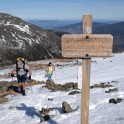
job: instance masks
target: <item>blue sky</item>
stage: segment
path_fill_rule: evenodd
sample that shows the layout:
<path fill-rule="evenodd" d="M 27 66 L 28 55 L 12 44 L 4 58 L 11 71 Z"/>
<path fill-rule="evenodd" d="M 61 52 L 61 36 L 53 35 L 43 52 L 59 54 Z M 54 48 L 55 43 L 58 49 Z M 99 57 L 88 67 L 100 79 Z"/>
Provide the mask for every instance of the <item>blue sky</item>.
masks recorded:
<path fill-rule="evenodd" d="M 93 19 L 103 19 L 108 20 L 110 19 L 117 20 L 119 19 L 124 20 L 124 13 L 123 15 L 124 9 L 124 0 L 0 0 L 0 13 L 6 13 L 19 17 L 23 19 L 40 19 L 44 20 L 48 19 L 51 20 L 57 19 L 58 20 L 68 20 L 74 19 L 78 20 L 82 19 L 82 15 L 87 14 L 91 14 L 93 15 Z"/>

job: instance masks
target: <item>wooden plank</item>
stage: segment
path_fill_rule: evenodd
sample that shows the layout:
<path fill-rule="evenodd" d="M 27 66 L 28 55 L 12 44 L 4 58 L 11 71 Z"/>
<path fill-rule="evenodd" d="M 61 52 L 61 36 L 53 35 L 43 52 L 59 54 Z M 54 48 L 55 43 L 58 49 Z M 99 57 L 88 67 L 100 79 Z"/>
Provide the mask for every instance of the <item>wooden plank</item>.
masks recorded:
<path fill-rule="evenodd" d="M 90 82 L 90 70 L 91 62 L 91 58 L 85 59 L 87 58 L 83 59 L 82 68 L 82 86 L 81 101 L 81 124 L 88 124 L 89 116 L 89 106 L 90 92 L 89 88 Z M 84 34 L 91 34 L 92 32 L 92 15 L 84 15 L 83 18 L 83 30 Z M 89 39 L 90 37 L 86 35 L 86 37 L 85 35 L 86 39 Z"/>
<path fill-rule="evenodd" d="M 111 57 L 112 55 L 113 36 L 108 34 L 104 35 L 85 34 L 65 34 L 64 36 L 63 34 L 61 41 L 62 39 L 62 56 L 64 57 L 71 58 L 69 57 L 74 58 L 83 58 L 100 57 Z"/>
<path fill-rule="evenodd" d="M 90 78 L 90 73 L 91 59 L 89 58 L 87 59 L 83 59 L 82 68 L 82 80 L 83 78 L 82 82 L 82 86 L 81 101 L 81 124 L 88 124 L 89 112 L 89 96 L 90 92 L 89 94 L 90 90 L 89 92 Z"/>
<path fill-rule="evenodd" d="M 86 14 L 88 15 L 83 15 L 83 34 L 92 34 L 92 15 L 90 15 Z"/>

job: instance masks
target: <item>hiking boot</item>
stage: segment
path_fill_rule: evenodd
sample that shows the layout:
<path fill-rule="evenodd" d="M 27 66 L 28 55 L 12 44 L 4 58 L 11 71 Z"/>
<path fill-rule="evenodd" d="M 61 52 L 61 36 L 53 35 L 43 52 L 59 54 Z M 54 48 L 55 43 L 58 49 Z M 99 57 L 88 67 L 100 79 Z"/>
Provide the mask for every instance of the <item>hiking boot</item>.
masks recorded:
<path fill-rule="evenodd" d="M 25 96 L 26 96 L 25 90 L 23 90 L 22 95 Z"/>
<path fill-rule="evenodd" d="M 21 86 L 19 92 L 22 93 L 23 93 L 23 88 Z"/>

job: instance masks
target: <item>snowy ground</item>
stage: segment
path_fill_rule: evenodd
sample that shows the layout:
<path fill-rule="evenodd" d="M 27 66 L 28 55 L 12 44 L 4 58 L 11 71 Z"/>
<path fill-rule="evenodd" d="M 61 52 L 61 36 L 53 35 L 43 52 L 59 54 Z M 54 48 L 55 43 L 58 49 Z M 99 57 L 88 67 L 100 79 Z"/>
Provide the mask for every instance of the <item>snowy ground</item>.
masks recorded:
<path fill-rule="evenodd" d="M 55 92 L 51 92 L 46 89 L 42 89 L 42 85 L 36 85 L 32 87 L 33 91 L 33 93 L 31 93 L 30 87 L 26 89 L 27 95 L 25 96 L 10 96 L 12 95 L 6 96 L 11 100 L 8 102 L 0 105 L 0 124 L 39 124 L 40 119 L 39 119 L 41 115 L 40 115 L 38 111 L 43 107 L 54 107 L 56 108 L 53 114 L 57 115 L 50 120 L 51 121 L 43 122 L 43 124 L 80 124 L 80 108 L 81 94 L 73 95 L 68 95 L 69 92 L 61 92 L 59 91 Z M 122 54 L 115 54 L 113 57 L 104 59 L 92 59 L 91 70 L 91 81 L 90 85 L 92 85 L 96 83 L 106 82 L 110 82 L 113 86 L 119 89 L 119 91 L 111 93 L 106 93 L 104 92 L 110 88 L 98 88 L 90 89 L 90 105 L 89 120 L 89 124 L 124 124 L 124 101 L 123 99 L 121 103 L 115 104 L 111 104 L 107 102 L 111 98 L 120 98 L 124 99 L 124 84 L 123 86 L 124 78 L 124 53 L 120 53 Z M 61 84 L 69 82 L 77 82 L 78 70 L 78 66 L 75 59 L 71 62 L 56 62 L 52 61 L 54 64 L 56 68 L 55 73 L 54 71 L 53 79 L 56 83 Z M 61 111 L 62 102 L 64 101 L 68 102 L 75 111 L 71 113 L 65 114 L 64 115 Z M 45 80 L 46 82 L 46 78 L 44 75 L 44 70 L 33 70 L 33 73 L 32 78 L 36 80 Z M 0 75 L 3 75 L 8 73 L 12 70 L 7 68 L 5 69 L 0 70 Z M 47 59 L 44 61 L 37 61 L 37 63 L 48 63 Z M 13 80 L 10 78 L 1 78 L 0 80 Z M 53 101 L 48 101 L 48 97 L 53 99 Z M 10 110 L 9 108 L 10 106 L 14 107 Z"/>

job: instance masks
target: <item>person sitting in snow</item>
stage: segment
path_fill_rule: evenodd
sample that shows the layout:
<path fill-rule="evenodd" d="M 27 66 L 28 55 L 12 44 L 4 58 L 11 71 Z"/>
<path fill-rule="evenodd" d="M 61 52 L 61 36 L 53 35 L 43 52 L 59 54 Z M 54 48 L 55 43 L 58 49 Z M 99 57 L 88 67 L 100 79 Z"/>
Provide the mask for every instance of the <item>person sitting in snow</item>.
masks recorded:
<path fill-rule="evenodd" d="M 8 85 L 7 92 L 16 96 L 18 95 L 19 92 L 20 94 L 18 86 L 12 85 L 10 85 L 9 87 Z"/>
<path fill-rule="evenodd" d="M 51 79 L 52 77 L 53 72 L 55 69 L 54 65 L 50 62 L 49 63 L 47 66 L 46 71 L 48 79 Z"/>

